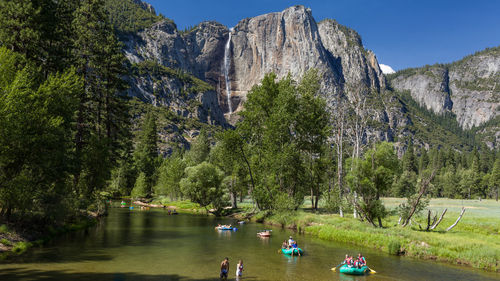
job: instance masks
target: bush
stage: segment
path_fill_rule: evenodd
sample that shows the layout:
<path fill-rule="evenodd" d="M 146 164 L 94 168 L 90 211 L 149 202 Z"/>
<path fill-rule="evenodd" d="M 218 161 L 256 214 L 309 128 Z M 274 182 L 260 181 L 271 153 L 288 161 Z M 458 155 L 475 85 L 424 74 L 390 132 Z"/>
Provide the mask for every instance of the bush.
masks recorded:
<path fill-rule="evenodd" d="M 0 241 L 0 243 L 4 245 L 9 246 L 11 245 L 11 242 L 8 240 L 4 238 L 3 237 Z"/>
<path fill-rule="evenodd" d="M 5 233 L 9 232 L 7 225 L 3 224 L 1 225 L 0 226 L 0 233 Z"/>
<path fill-rule="evenodd" d="M 398 255 L 400 254 L 401 246 L 400 242 L 396 240 L 391 240 L 388 245 L 388 253 L 394 255 Z"/>
<path fill-rule="evenodd" d="M 19 242 L 15 244 L 12 250 L 12 252 L 13 252 L 19 255 L 25 252 L 30 248 L 31 244 L 32 243 L 26 242 Z"/>

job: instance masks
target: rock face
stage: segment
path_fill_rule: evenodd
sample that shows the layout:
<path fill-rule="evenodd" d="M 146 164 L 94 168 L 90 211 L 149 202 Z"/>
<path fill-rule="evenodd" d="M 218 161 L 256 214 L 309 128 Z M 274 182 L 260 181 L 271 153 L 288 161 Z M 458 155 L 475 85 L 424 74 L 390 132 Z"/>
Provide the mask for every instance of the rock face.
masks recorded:
<path fill-rule="evenodd" d="M 456 119 L 462 128 L 467 129 L 486 123 L 500 115 L 500 46 L 474 54 L 452 64 L 428 66 L 421 68 L 400 71 L 391 76 L 391 86 L 398 90 L 407 90 L 415 100 L 435 113 L 440 114 L 450 111 L 455 114 Z"/>
<path fill-rule="evenodd" d="M 386 89 L 386 78 L 382 73 L 374 53 L 364 48 L 359 34 L 333 20 L 315 21 L 310 10 L 302 6 L 293 6 L 283 11 L 241 20 L 234 28 L 230 29 L 216 22 L 203 22 L 188 30 L 179 31 L 173 21 L 165 20 L 135 34 L 123 38 L 125 53 L 133 68 L 147 65 L 146 69 L 136 72 L 128 78 L 130 85 L 129 94 L 149 103 L 168 108 L 182 117 L 196 119 L 204 123 L 226 126 L 235 123 L 246 99 L 247 92 L 268 73 L 275 72 L 279 79 L 289 74 L 298 81 L 307 69 L 316 68 L 321 78 L 321 92 L 329 105 L 334 105 L 340 97 L 346 97 L 351 105 L 362 96 L 367 100 L 362 114 L 370 120 L 364 139 L 398 141 L 416 134 L 414 126 L 423 122 L 421 117 L 413 116 L 401 98 Z M 392 87 L 397 90 L 408 91 L 417 102 L 436 114 L 454 113 L 461 126 L 467 129 L 495 119 L 499 114 L 499 47 L 465 58 L 457 63 L 405 70 L 389 76 Z M 493 146 L 500 144 L 499 126 L 491 126 L 480 131 L 491 136 L 489 143 Z M 230 90 L 229 100 L 226 90 L 226 80 Z M 433 126 L 427 121 L 420 128 Z M 151 11 L 152 7 L 145 5 L 143 9 Z M 424 140 L 421 145 L 429 145 Z"/>
<path fill-rule="evenodd" d="M 381 72 L 374 54 L 364 49 L 359 34 L 330 20 L 317 24 L 309 10 L 302 6 L 293 6 L 281 12 L 267 14 L 242 20 L 234 27 L 229 48 L 229 79 L 231 88 L 231 109 L 236 112 L 241 109 L 248 91 L 263 78 L 266 73 L 275 72 L 279 79 L 289 74 L 297 81 L 309 68 L 316 68 L 321 76 L 323 94 L 331 104 L 335 95 L 343 92 L 345 84 L 368 87 L 378 91 L 385 88 L 385 79 Z M 125 53 L 131 62 L 136 63 L 147 60 L 151 60 L 165 66 L 185 71 L 209 83 L 217 90 L 219 103 L 225 113 L 230 111 L 225 98 L 227 94 L 223 70 L 224 47 L 229 37 L 229 29 L 215 22 L 202 22 L 191 30 L 183 32 L 178 31 L 173 23 L 166 21 L 156 24 L 125 41 Z"/>
<path fill-rule="evenodd" d="M 358 33 L 351 29 L 339 24 L 334 20 L 322 20 L 318 25 L 320 35 L 324 46 L 332 55 L 335 61 L 340 63 L 342 75 L 346 84 L 351 85 L 356 87 L 363 86 L 372 88 L 378 91 L 385 89 L 385 78 L 380 68 L 375 55 L 372 51 L 366 50 L 363 46 L 361 38 Z"/>
<path fill-rule="evenodd" d="M 410 91 L 412 97 L 420 104 L 425 106 L 429 110 L 437 114 L 441 114 L 452 109 L 452 102 L 450 96 L 449 81 L 448 70 L 444 67 L 436 67 L 427 71 L 406 77 L 403 76 L 395 78 L 392 82 L 393 87 L 399 90 L 405 90 Z"/>
<path fill-rule="evenodd" d="M 240 100 L 244 101 L 247 93 L 254 85 L 259 83 L 266 73 L 275 72 L 280 79 L 290 73 L 294 79 L 298 79 L 310 68 L 317 68 L 323 82 L 322 88 L 325 95 L 332 95 L 341 90 L 343 79 L 338 65 L 329 51 L 324 48 L 316 23 L 311 15 L 311 11 L 301 6 L 294 6 L 281 12 L 268 14 L 243 20 L 236 25 L 232 39 L 231 68 L 230 75 L 231 79 L 232 95 Z M 241 108 L 242 102 L 233 102 L 233 107 Z"/>

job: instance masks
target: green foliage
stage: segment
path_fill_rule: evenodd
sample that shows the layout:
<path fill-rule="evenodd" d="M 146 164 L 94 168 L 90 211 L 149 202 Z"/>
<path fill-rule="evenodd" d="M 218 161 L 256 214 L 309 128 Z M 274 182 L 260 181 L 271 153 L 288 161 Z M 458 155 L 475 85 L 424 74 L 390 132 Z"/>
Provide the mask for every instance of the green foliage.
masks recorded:
<path fill-rule="evenodd" d="M 130 160 L 125 158 L 119 161 L 118 166 L 112 171 L 111 175 L 111 179 L 109 185 L 109 189 L 111 193 L 115 196 L 124 196 L 129 195 L 135 184 L 136 171 L 133 166 Z"/>
<path fill-rule="evenodd" d="M 180 154 L 175 154 L 170 157 L 165 159 L 159 169 L 159 175 L 157 184 L 154 188 L 155 195 L 169 195 L 173 200 L 182 199 L 182 194 L 180 186 L 180 182 L 184 175 L 184 171 L 186 167 L 185 161 L 183 161 Z"/>
<path fill-rule="evenodd" d="M 382 227 L 381 219 L 386 215 L 385 209 L 379 197 L 386 192 L 391 185 L 395 175 L 398 171 L 398 161 L 394 150 L 392 144 L 383 142 L 376 145 L 374 149 L 367 150 L 362 159 L 353 159 L 352 163 L 352 167 L 346 178 L 351 187 L 361 196 L 362 200 L 357 208 L 371 224 L 375 226 L 374 219 L 378 218 L 380 227 Z"/>
<path fill-rule="evenodd" d="M 0 233 L 8 233 L 9 231 L 8 226 L 6 224 L 2 224 L 1 226 L 0 224 Z"/>
<path fill-rule="evenodd" d="M 148 182 L 147 176 L 144 172 L 140 172 L 138 176 L 135 183 L 134 187 L 131 192 L 131 197 L 134 198 L 144 198 L 150 196 L 151 192 L 150 186 Z"/>
<path fill-rule="evenodd" d="M 416 191 L 417 176 L 415 172 L 411 171 L 404 171 L 399 178 L 399 179 L 394 182 L 392 194 L 398 197 L 407 197 L 413 195 L 417 190 Z"/>
<path fill-rule="evenodd" d="M 0 55 L 0 145 L 0 214 L 7 221 L 15 217 L 22 221 L 34 220 L 42 224 L 50 225 L 75 217 L 78 209 L 86 209 L 89 205 L 100 206 L 99 192 L 105 187 L 114 164 L 124 146 L 123 137 L 129 134 L 126 126 L 128 109 L 123 106 L 123 98 L 117 94 L 125 89 L 121 78 L 124 73 L 124 58 L 119 44 L 111 29 L 101 0 L 69 1 L 22 1 L 0 1 Z"/>
<path fill-rule="evenodd" d="M 143 6 L 132 0 L 105 0 L 105 6 L 110 18 L 110 22 L 117 31 L 121 33 L 134 33 L 151 26 L 155 23 L 164 20 L 169 21 L 175 28 L 175 24 L 170 20 L 160 15 L 156 15 L 155 10 L 149 10 L 147 6 Z"/>
<path fill-rule="evenodd" d="M 450 112 L 445 112 L 444 114 L 440 115 L 435 114 L 414 100 L 408 91 L 396 91 L 395 93 L 401 100 L 404 103 L 411 114 L 417 118 L 418 122 L 409 125 L 409 129 L 414 133 L 414 138 L 423 140 L 428 143 L 432 144 L 436 147 L 451 147 L 462 150 L 467 150 L 476 145 L 477 145 L 474 132 L 470 131 L 464 131 L 456 120 L 456 116 Z"/>
<path fill-rule="evenodd" d="M 12 249 L 12 252 L 17 253 L 15 254 L 20 255 L 27 251 L 33 245 L 29 242 L 26 242 L 23 241 L 15 243 Z"/>
<path fill-rule="evenodd" d="M 215 214 L 219 214 L 222 210 L 225 204 L 221 199 L 223 195 L 223 191 L 221 185 L 223 178 L 223 173 L 215 166 L 207 162 L 203 162 L 195 166 L 186 168 L 185 171 L 186 177 L 180 181 L 180 186 L 183 194 L 184 194 L 192 201 L 199 204 L 201 206 L 206 208 L 211 204 L 215 209 Z"/>
<path fill-rule="evenodd" d="M 144 186 L 141 185 L 141 191 L 146 192 L 140 194 L 148 198 L 152 192 L 152 188 L 155 183 L 155 171 L 157 167 L 158 149 L 157 142 L 158 144 L 158 138 L 156 120 L 154 113 L 150 111 L 144 116 L 142 128 L 139 137 L 139 141 L 134 152 L 134 156 L 136 167 L 140 174 L 144 174 Z"/>
<path fill-rule="evenodd" d="M 184 158 L 188 166 L 194 166 L 203 162 L 207 160 L 210 152 L 211 146 L 210 140 L 206 131 L 201 129 L 200 133 L 192 143 L 190 151 L 187 151 Z"/>
<path fill-rule="evenodd" d="M 388 245 L 387 247 L 389 255 L 390 254 L 395 255 L 399 255 L 399 254 L 401 250 L 401 245 L 399 241 L 400 240 L 391 240 Z"/>
<path fill-rule="evenodd" d="M 212 86 L 202 80 L 199 79 L 194 76 L 179 69 L 173 69 L 153 61 L 147 60 L 131 65 L 131 71 L 133 75 L 140 76 L 144 76 L 149 75 L 155 80 L 159 81 L 164 77 L 175 78 L 180 80 L 184 84 L 186 89 L 188 93 L 200 92 L 204 92 L 208 91 L 213 90 Z"/>
<path fill-rule="evenodd" d="M 316 71 L 311 71 L 305 75 L 299 86 L 288 77 L 276 82 L 276 75 L 271 73 L 265 76 L 260 85 L 254 86 L 248 95 L 248 99 L 245 105 L 245 109 L 241 111 L 242 121 L 236 125 L 236 132 L 226 134 L 223 144 L 228 153 L 232 153 L 233 161 L 238 161 L 243 166 L 250 178 L 251 194 L 260 209 L 270 209 L 283 208 L 295 209 L 302 203 L 305 192 L 304 184 L 308 181 L 317 201 L 320 195 L 324 171 L 321 167 L 323 161 L 316 156 L 323 154 L 323 146 L 326 141 L 327 122 L 328 122 L 324 101 L 318 97 L 319 84 Z M 281 200 L 284 193 L 288 196 L 288 200 Z"/>
<path fill-rule="evenodd" d="M 75 94 L 82 90 L 82 82 L 72 69 L 62 74 L 51 75 L 40 83 L 40 79 L 35 73 L 34 67 L 28 65 L 13 76 L 1 82 L 5 86 L 0 89 L 0 128 L 0 180 L 2 184 L 0 188 L 0 203 L 7 211 L 15 209 L 21 212 L 32 211 L 51 212 L 50 206 L 57 203 L 49 199 L 69 193 L 64 179 L 70 171 L 72 126 L 73 113 L 77 105 Z M 0 69 L 10 68 L 9 64 L 3 64 L 0 60 Z M 8 58 L 7 50 L 2 50 L 3 58 Z"/>
<path fill-rule="evenodd" d="M 2 238 L 1 240 L 0 238 L 0 243 L 6 246 L 11 246 L 12 244 L 10 241 L 4 238 Z"/>

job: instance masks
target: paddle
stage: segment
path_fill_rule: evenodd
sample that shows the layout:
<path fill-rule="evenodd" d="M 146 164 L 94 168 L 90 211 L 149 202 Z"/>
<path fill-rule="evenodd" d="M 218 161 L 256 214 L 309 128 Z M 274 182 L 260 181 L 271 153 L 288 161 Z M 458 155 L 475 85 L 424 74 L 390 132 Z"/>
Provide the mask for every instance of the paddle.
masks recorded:
<path fill-rule="evenodd" d="M 336 271 L 336 268 L 343 264 L 343 262 L 340 263 L 340 264 L 335 267 L 331 268 L 332 271 Z"/>
<path fill-rule="evenodd" d="M 376 271 L 368 267 L 368 269 L 371 271 L 369 272 L 373 274 L 378 273 Z"/>

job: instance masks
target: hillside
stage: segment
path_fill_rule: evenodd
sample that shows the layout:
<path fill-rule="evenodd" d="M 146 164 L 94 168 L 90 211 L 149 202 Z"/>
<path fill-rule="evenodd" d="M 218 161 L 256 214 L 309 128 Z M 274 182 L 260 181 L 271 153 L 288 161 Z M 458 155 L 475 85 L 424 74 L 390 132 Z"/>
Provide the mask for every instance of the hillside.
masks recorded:
<path fill-rule="evenodd" d="M 486 142 L 490 148 L 498 146 L 498 126 L 495 118 L 498 114 L 498 88 L 495 83 L 498 77 L 498 49 L 487 50 L 446 66 L 439 65 L 401 71 L 388 76 L 391 87 L 387 89 L 386 78 L 382 73 L 374 53 L 364 48 L 361 38 L 357 32 L 330 19 L 316 22 L 310 9 L 303 6 L 293 6 L 283 11 L 241 20 L 234 28 L 230 29 L 216 22 L 203 22 L 187 30 L 179 31 L 173 21 L 156 15 L 151 6 L 136 1 L 128 0 L 127 9 L 120 9 L 116 1 L 108 0 L 112 5 L 112 18 L 131 17 L 134 23 L 117 29 L 129 31 L 121 35 L 124 46 L 124 51 L 131 65 L 143 65 L 169 71 L 156 71 L 153 76 L 147 71 L 131 71 L 129 95 L 154 105 L 166 107 L 180 115 L 214 125 L 234 124 L 238 119 L 238 112 L 243 108 L 247 92 L 264 77 L 265 73 L 274 72 L 279 79 L 289 74 L 298 82 L 306 69 L 315 68 L 320 73 L 322 94 L 331 108 L 343 100 L 351 104 L 360 98 L 368 103 L 361 114 L 370 120 L 362 141 L 383 140 L 398 142 L 404 147 L 409 138 L 415 138 L 415 142 L 427 147 L 438 146 L 452 146 L 458 149 L 468 148 L 475 143 Z M 178 73 L 185 77 L 192 76 L 191 80 L 206 83 L 203 87 L 186 87 L 179 77 L 173 77 L 172 73 Z M 476 138 L 464 138 L 472 127 L 477 134 Z M 455 118 L 459 126 L 448 126 L 450 122 L 446 118 Z M 192 92 L 186 96 L 186 89 Z M 143 12 L 150 16 L 143 17 Z M 405 90 L 410 90 L 406 96 Z"/>
<path fill-rule="evenodd" d="M 442 64 L 402 70 L 387 76 L 390 86 L 398 91 L 408 91 L 412 98 L 419 104 L 435 114 L 441 116 L 447 116 L 455 120 L 463 130 L 478 134 L 478 139 L 483 141 L 491 148 L 497 147 L 500 143 L 500 124 L 497 119 L 500 114 L 500 58 L 500 46 L 481 51 L 450 64 Z"/>

